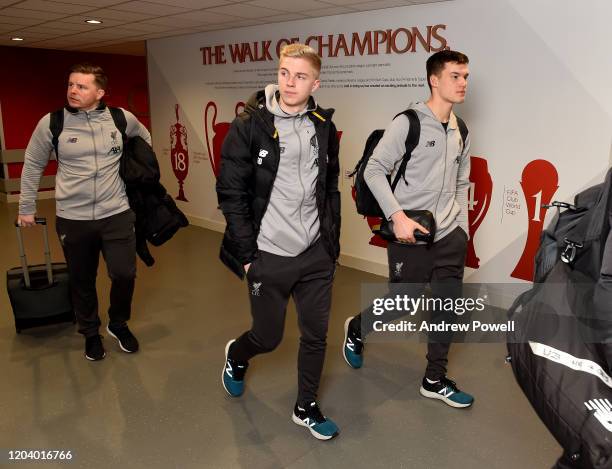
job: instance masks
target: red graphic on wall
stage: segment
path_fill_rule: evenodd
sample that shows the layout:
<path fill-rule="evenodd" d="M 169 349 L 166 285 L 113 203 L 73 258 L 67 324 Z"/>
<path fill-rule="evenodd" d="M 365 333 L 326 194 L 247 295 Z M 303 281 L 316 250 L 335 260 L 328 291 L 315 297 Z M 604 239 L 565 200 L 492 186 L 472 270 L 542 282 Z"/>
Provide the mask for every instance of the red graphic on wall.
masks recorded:
<path fill-rule="evenodd" d="M 179 121 L 179 105 L 175 104 L 176 123 L 170 127 L 171 155 L 171 162 L 173 171 L 179 183 L 179 193 L 176 199 L 182 201 L 188 201 L 185 196 L 184 192 L 183 185 L 188 173 L 189 166 L 189 162 L 187 140 L 187 133 L 185 128 Z"/>
<path fill-rule="evenodd" d="M 466 267 L 476 268 L 480 268 L 480 260 L 475 251 L 474 243 L 474 239 L 476 232 L 484 219 L 489 209 L 491 201 L 493 186 L 493 182 L 488 170 L 487 160 L 481 157 L 471 156 L 470 184 L 468 198 L 468 209 L 469 239 L 467 248 Z"/>
<path fill-rule="evenodd" d="M 223 142 L 229 130 L 231 122 L 216 122 L 217 116 L 217 104 L 213 101 L 209 101 L 206 106 L 204 114 L 205 132 L 206 141 L 209 158 L 215 176 L 217 178 L 220 170 L 221 150 Z M 238 116 L 244 110 L 245 106 L 244 102 L 237 102 L 235 109 L 235 115 Z M 210 118 L 210 110 L 214 112 Z"/>
<path fill-rule="evenodd" d="M 558 174 L 556 168 L 546 160 L 538 159 L 527 164 L 522 173 L 521 185 L 528 210 L 528 230 L 526 243 L 521 258 L 510 276 L 532 282 L 534 274 L 534 263 L 536 252 L 538 248 L 546 211 L 544 205 L 549 204 L 558 187 Z"/>
<path fill-rule="evenodd" d="M 387 245 L 387 241 L 383 239 L 377 234 L 373 234 L 368 244 L 386 249 Z M 383 218 L 377 217 L 373 217 L 365 216 L 366 221 L 370 229 L 371 230 L 379 228 Z M 356 190 L 354 184 L 351 188 L 351 194 L 354 202 L 356 199 Z"/>

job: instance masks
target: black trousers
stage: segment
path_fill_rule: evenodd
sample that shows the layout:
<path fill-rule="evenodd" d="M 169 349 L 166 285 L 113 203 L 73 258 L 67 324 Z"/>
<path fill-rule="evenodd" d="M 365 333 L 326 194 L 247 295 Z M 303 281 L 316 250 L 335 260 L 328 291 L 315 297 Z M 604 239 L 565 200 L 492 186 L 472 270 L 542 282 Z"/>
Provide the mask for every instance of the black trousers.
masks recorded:
<path fill-rule="evenodd" d="M 123 326 L 130 318 L 136 271 L 136 259 L 134 225 L 135 216 L 131 209 L 119 214 L 99 220 L 73 220 L 57 217 L 56 226 L 67 264 L 70 277 L 70 285 L 73 305 L 79 326 L 79 332 L 87 337 L 96 335 L 101 324 L 98 312 L 98 299 L 96 289 L 96 281 L 100 252 L 103 255 L 111 282 L 109 317 L 110 324 L 114 326 Z"/>
<path fill-rule="evenodd" d="M 298 403 L 302 404 L 316 399 L 325 356 L 328 325 L 335 264 L 319 241 L 297 257 L 284 257 L 260 251 L 257 258 L 250 266 L 247 277 L 252 318 L 252 328 L 239 337 L 232 348 L 231 358 L 240 361 L 247 361 L 256 355 L 274 350 L 280 343 L 283 335 L 288 299 L 292 296 L 296 306 L 299 328 L 301 333 L 298 358 Z"/>
<path fill-rule="evenodd" d="M 401 292 L 417 297 L 423 293 L 426 284 L 430 284 L 433 298 L 459 298 L 462 294 L 462 285 L 467 245 L 467 234 L 458 226 L 457 228 L 431 246 L 394 243 L 389 243 L 387 248 L 389 269 L 390 293 Z M 446 375 L 450 343 L 453 333 L 430 333 L 426 358 L 428 362 L 425 376 L 431 380 L 437 380 Z M 371 307 L 361 313 L 361 325 L 370 325 L 376 320 L 387 322 L 397 319 L 401 315 L 386 314 L 382 316 L 375 316 Z M 454 311 L 431 311 L 430 323 L 453 323 L 457 320 Z M 411 284 L 395 289 L 394 284 Z M 364 327 L 363 332 L 370 332 L 369 327 Z"/>

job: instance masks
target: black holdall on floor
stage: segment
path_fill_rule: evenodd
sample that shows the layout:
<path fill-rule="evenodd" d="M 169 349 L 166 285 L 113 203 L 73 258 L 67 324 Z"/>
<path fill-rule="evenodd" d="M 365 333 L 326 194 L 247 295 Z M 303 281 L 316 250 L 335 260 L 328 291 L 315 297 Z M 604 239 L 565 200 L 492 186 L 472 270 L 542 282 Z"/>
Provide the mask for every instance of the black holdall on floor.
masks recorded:
<path fill-rule="evenodd" d="M 68 269 L 66 263 L 51 263 L 48 238 L 47 222 L 45 218 L 36 218 L 36 223 L 43 226 L 45 253 L 45 264 L 28 266 L 24 248 L 21 227 L 15 223 L 21 261 L 21 267 L 16 267 L 7 271 L 7 289 L 15 320 L 15 326 L 17 333 L 26 328 L 65 322 L 77 323 L 73 309 L 70 295 Z"/>

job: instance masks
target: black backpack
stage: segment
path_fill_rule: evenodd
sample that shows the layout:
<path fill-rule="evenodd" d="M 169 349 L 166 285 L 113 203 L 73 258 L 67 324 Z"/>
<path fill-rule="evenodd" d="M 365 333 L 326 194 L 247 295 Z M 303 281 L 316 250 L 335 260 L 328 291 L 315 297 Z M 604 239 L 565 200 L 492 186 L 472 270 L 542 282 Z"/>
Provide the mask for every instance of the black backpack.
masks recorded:
<path fill-rule="evenodd" d="M 52 143 L 56 156 L 56 158 L 59 162 L 59 155 L 58 151 L 59 137 L 63 129 L 64 123 L 64 107 L 50 113 L 50 122 L 49 126 L 52 136 Z M 127 121 L 123 112 L 120 108 L 112 107 L 108 107 L 115 125 L 122 135 L 123 143 L 123 147 L 126 148 L 127 140 Z"/>
<path fill-rule="evenodd" d="M 609 170 L 604 183 L 592 187 L 575 196 L 574 204 L 553 203 L 550 207 L 557 207 L 559 211 L 541 238 L 541 244 L 536 256 L 535 279 L 540 282 L 518 297 L 508 311 L 508 318 L 515 323 L 514 331 L 508 333 L 508 358 L 518 383 L 538 415 L 565 451 L 556 468 L 612 468 L 612 346 L 612 280 L 609 272 L 604 272 L 602 266 L 610 265 L 612 253 L 610 230 L 612 187 L 612 170 Z"/>
<path fill-rule="evenodd" d="M 354 177 L 355 199 L 357 211 L 360 215 L 372 217 L 385 217 L 377 201 L 365 181 L 364 176 L 365 169 L 370 158 L 384 133 L 384 129 L 376 129 L 370 134 L 366 142 L 362 156 L 349 177 Z M 409 121 L 409 132 L 405 143 L 406 152 L 402 157 L 400 166 L 392 182 L 389 174 L 387 177 L 393 193 L 400 180 L 404 175 L 407 164 L 411 157 L 412 152 L 418 146 L 420 135 L 420 121 L 414 109 L 408 109 L 394 116 L 394 119 L 401 115 L 405 115 Z M 467 127 L 463 120 L 456 116 L 462 140 L 465 143 L 468 133 Z"/>

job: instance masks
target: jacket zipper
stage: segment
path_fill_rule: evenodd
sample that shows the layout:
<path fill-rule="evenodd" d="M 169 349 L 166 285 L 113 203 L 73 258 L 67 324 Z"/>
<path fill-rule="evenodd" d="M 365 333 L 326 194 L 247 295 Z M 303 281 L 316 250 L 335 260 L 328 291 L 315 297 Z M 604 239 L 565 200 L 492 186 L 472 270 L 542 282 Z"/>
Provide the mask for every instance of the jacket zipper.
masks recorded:
<path fill-rule="evenodd" d="M 98 166 L 97 157 L 97 150 L 95 140 L 95 133 L 90 121 L 90 117 L 88 112 L 86 112 L 87 121 L 92 133 L 92 138 L 94 150 L 94 157 L 95 171 L 93 179 L 93 190 L 92 213 L 92 220 L 95 220 L 95 210 L 96 200 L 97 180 Z"/>
<path fill-rule="evenodd" d="M 302 191 L 302 199 L 300 203 L 300 207 L 299 214 L 300 225 L 305 234 L 306 240 L 308 245 L 310 245 L 310 241 L 308 235 L 308 233 L 303 223 L 302 216 L 302 212 L 303 206 L 305 199 L 306 193 L 304 185 L 302 178 L 302 170 L 301 166 L 302 158 L 302 142 L 299 134 L 296 127 L 297 116 L 293 120 L 293 125 L 294 131 L 297 137 L 299 145 L 298 166 L 298 177 Z"/>
<path fill-rule="evenodd" d="M 434 211 L 434 220 L 436 219 L 438 206 L 444 187 L 446 176 L 447 161 L 448 139 L 448 130 L 443 128 L 445 127 L 441 124 L 443 130 L 445 135 L 445 144 L 444 161 L 443 159 L 444 165 L 443 178 L 441 188 L 437 198 L 436 205 Z"/>

